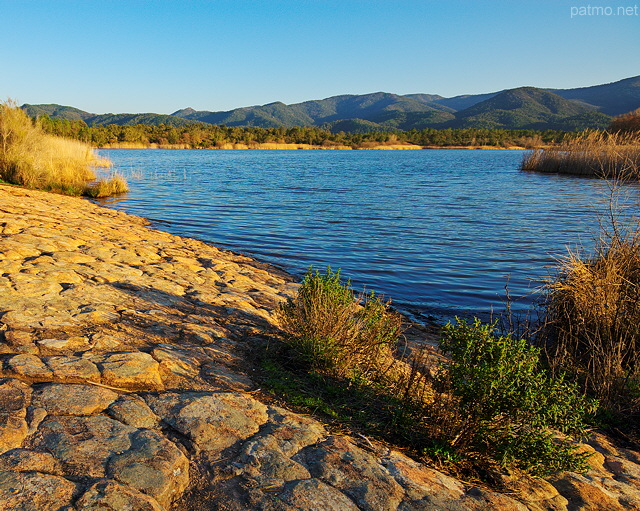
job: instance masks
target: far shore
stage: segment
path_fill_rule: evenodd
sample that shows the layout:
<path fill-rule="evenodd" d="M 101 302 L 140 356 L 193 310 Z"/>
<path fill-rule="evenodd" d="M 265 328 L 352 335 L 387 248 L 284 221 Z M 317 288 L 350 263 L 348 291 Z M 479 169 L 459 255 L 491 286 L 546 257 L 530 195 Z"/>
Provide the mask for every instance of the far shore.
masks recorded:
<path fill-rule="evenodd" d="M 102 145 L 97 147 L 99 149 L 228 149 L 246 150 L 250 149 L 265 150 L 409 150 L 432 149 L 456 149 L 479 150 L 523 150 L 528 149 L 522 146 L 511 146 L 503 147 L 483 145 L 463 146 L 426 146 L 411 144 L 376 144 L 366 143 L 360 146 L 355 147 L 347 145 L 321 145 L 286 143 L 254 143 L 248 144 L 232 143 L 228 143 L 207 147 L 193 147 L 188 144 L 156 144 L 154 143 L 146 144 L 126 142 L 119 142 Z"/>

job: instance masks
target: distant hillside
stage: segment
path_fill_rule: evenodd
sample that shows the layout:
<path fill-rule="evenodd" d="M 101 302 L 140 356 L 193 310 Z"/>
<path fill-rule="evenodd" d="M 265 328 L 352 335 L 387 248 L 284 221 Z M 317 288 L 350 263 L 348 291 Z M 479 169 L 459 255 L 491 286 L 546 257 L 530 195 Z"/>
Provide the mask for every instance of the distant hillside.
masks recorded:
<path fill-rule="evenodd" d="M 516 89 L 508 90 L 500 93 L 457 113 L 455 119 L 447 123 L 447 127 L 460 128 L 494 128 L 517 129 L 567 129 L 606 128 L 610 122 L 611 118 L 604 114 L 597 112 L 594 106 L 565 99 L 556 94 L 544 90 L 531 87 L 523 87 Z"/>
<path fill-rule="evenodd" d="M 181 126 L 194 123 L 192 121 L 170 115 L 150 113 L 136 114 L 102 114 L 98 115 L 91 113 L 72 107 L 53 104 L 45 104 L 35 105 L 25 104 L 21 107 L 30 117 L 38 117 L 43 115 L 47 115 L 52 118 L 72 120 L 83 120 L 89 126 L 108 125 L 106 124 L 126 125 L 147 124 L 154 125 L 165 124 L 173 126 Z"/>
<path fill-rule="evenodd" d="M 94 115 L 76 108 L 54 104 L 50 104 L 30 105 L 26 104 L 21 107 L 30 117 L 38 117 L 44 115 L 54 118 L 58 118 L 72 120 L 85 120 Z"/>
<path fill-rule="evenodd" d="M 640 107 L 640 76 L 638 76 L 607 84 L 581 88 L 560 90 L 548 89 L 552 92 L 566 99 L 581 101 L 594 106 L 601 112 L 608 115 L 614 116 L 630 112 Z"/>
<path fill-rule="evenodd" d="M 150 113 L 134 114 L 110 114 L 93 115 L 83 120 L 90 126 L 114 124 L 119 125 L 131 125 L 144 124 L 157 125 L 164 124 L 172 126 L 182 126 L 194 123 L 192 121 L 170 115 Z"/>
<path fill-rule="evenodd" d="M 259 106 L 246 107 L 224 112 L 195 111 L 189 108 L 175 112 L 172 115 L 191 120 L 231 126 L 289 127 L 311 125 L 317 126 L 336 121 L 355 119 L 385 124 L 387 129 L 397 127 L 404 113 L 447 113 L 451 110 L 439 105 L 433 105 L 423 98 L 419 98 L 379 92 L 365 95 L 345 95 L 289 105 L 280 102 Z M 439 122 L 449 117 L 436 117 L 427 122 Z"/>
<path fill-rule="evenodd" d="M 431 128 L 480 128 L 581 130 L 587 128 L 602 128 L 608 126 L 611 117 L 640 108 L 640 75 L 613 83 L 574 89 L 545 89 L 525 87 L 484 94 L 464 95 L 448 98 L 433 94 L 416 94 L 400 95 L 382 92 L 359 95 L 343 95 L 288 105 L 278 102 L 223 111 L 197 111 L 192 108 L 181 109 L 170 115 L 156 114 L 92 114 L 75 108 L 58 105 L 22 105 L 30 116 L 48 115 L 54 118 L 85 121 L 89 126 L 108 124 L 125 125 L 143 124 L 181 126 L 196 122 L 236 127 L 289 128 L 297 126 L 320 126 L 335 132 L 341 131 L 359 133 L 364 131 L 405 130 Z"/>

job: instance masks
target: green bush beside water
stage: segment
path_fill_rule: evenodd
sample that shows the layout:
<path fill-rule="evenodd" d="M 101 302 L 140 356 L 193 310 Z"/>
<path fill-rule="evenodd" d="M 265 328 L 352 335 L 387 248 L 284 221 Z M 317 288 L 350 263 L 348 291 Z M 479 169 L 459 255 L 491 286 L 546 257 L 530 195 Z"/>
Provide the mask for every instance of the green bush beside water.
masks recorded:
<path fill-rule="evenodd" d="M 448 359 L 435 378 L 435 396 L 432 404 L 426 403 L 425 412 L 435 424 L 447 424 L 447 428 L 431 426 L 432 434 L 437 440 L 461 451 L 476 452 L 504 467 L 514 465 L 536 475 L 543 475 L 560 470 L 586 470 L 585 455 L 576 453 L 571 442 L 557 439 L 554 431 L 573 436 L 584 435 L 589 421 L 596 409 L 595 401 L 585 398 L 578 390 L 576 385 L 566 382 L 563 377 L 551 378 L 541 366 L 540 351 L 525 340 L 495 334 L 492 325 L 481 324 L 477 318 L 471 325 L 465 321 L 446 325 L 439 346 Z"/>
<path fill-rule="evenodd" d="M 584 434 L 597 405 L 560 377 L 550 377 L 541 365 L 540 350 L 521 340 L 495 335 L 493 327 L 479 322 L 450 324 L 445 327 L 439 347 L 448 359 L 431 376 L 425 365 L 426 355 L 418 348 L 408 357 L 395 353 L 401 330 L 401 317 L 374 295 L 355 295 L 349 283 L 341 283 L 340 274 L 328 269 L 325 275 L 311 271 L 305 277 L 296 296 L 281 307 L 280 317 L 284 333 L 281 346 L 265 363 L 269 384 L 296 404 L 323 412 L 334 419 L 344 420 L 365 430 L 443 461 L 473 468 L 479 472 L 515 466 L 532 474 L 541 475 L 560 470 L 586 470 L 586 455 L 576 452 L 571 442 L 572 436 Z"/>

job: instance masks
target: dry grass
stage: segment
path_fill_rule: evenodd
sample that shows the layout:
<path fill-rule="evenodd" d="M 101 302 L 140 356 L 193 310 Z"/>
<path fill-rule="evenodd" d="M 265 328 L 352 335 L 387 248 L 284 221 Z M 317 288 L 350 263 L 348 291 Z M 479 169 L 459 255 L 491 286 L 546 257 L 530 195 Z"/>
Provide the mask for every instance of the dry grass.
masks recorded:
<path fill-rule="evenodd" d="M 556 146 L 543 149 L 536 149 L 525 154 L 521 168 L 527 171 L 531 171 L 614 178 L 625 176 L 640 176 L 640 135 L 632 133 L 621 133 L 589 132 Z"/>
<path fill-rule="evenodd" d="M 0 104 L 0 178 L 7 182 L 27 187 L 78 195 L 99 186 L 104 191 L 109 187 L 113 190 L 126 191 L 126 183 L 120 177 L 117 181 L 110 180 L 110 186 L 99 181 L 88 187 L 87 183 L 96 179 L 93 167 L 109 167 L 112 162 L 97 155 L 89 145 L 79 141 L 52 136 L 44 133 L 38 124 L 33 122 L 13 101 L 7 101 Z"/>
<path fill-rule="evenodd" d="M 606 409 L 615 415 L 640 412 L 640 300 L 640 237 L 637 232 L 623 235 L 618 231 L 611 236 L 603 236 L 593 257 L 584 257 L 572 252 L 562 263 L 558 275 L 548 283 L 545 304 L 545 322 L 540 339 L 547 352 L 547 357 L 556 373 L 567 372 L 579 381 L 586 391 L 600 399 Z"/>
<path fill-rule="evenodd" d="M 121 175 L 115 174 L 108 180 L 99 180 L 86 186 L 83 191 L 83 195 L 95 198 L 101 198 L 126 193 L 128 190 L 127 182 Z"/>

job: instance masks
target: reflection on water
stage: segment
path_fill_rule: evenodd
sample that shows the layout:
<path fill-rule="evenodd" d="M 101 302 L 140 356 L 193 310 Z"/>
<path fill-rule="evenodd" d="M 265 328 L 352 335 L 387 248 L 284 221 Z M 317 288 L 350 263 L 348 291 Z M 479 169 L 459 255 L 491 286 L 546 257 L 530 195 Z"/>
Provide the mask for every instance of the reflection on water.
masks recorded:
<path fill-rule="evenodd" d="M 455 314 L 484 314 L 504 308 L 506 283 L 516 310 L 530 309 L 535 297 L 530 296 L 549 272 L 549 266 L 570 247 L 592 247 L 598 226 L 597 214 L 605 211 L 609 201 L 609 186 L 600 180 L 519 172 L 522 151 L 425 150 L 421 151 L 113 150 L 100 152 L 113 160 L 116 169 L 128 177 L 131 190 L 125 197 L 105 199 L 107 205 L 152 219 L 158 228 L 177 234 L 198 238 L 278 264 L 299 275 L 310 266 L 342 268 L 343 275 L 351 278 L 354 285 L 382 292 L 400 308 L 418 315 L 449 318 Z M 638 196 L 636 187 L 627 187 L 632 201 Z"/>

